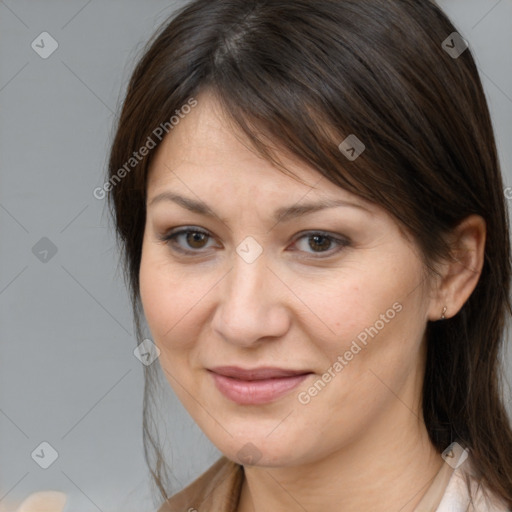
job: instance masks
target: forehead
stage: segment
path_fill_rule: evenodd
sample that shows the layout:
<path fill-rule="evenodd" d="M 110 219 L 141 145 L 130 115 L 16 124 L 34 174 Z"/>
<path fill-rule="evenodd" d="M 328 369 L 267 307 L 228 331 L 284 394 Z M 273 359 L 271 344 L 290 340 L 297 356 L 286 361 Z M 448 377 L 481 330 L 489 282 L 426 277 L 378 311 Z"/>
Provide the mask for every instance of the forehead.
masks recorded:
<path fill-rule="evenodd" d="M 242 133 L 225 114 L 219 104 L 211 94 L 205 93 L 197 98 L 197 106 L 181 119 L 165 137 L 160 145 L 152 162 L 147 182 L 148 190 L 148 202 L 156 195 L 167 189 L 186 191 L 190 194 L 192 189 L 222 199 L 227 199 L 239 193 L 241 189 L 249 191 L 253 198 L 266 198 L 289 202 L 294 199 L 298 201 L 304 198 L 311 200 L 317 198 L 338 200 L 343 199 L 364 205 L 370 210 L 375 205 L 341 188 L 289 153 L 285 153 L 269 143 L 283 165 L 304 183 L 285 174 L 255 151 Z"/>
<path fill-rule="evenodd" d="M 166 136 L 158 148 L 156 156 L 152 163 L 148 183 L 163 180 L 172 180 L 172 172 L 184 167 L 191 174 L 201 173 L 203 180 L 218 179 L 229 177 L 234 180 L 241 178 L 248 179 L 247 174 L 265 176 L 265 178 L 279 178 L 283 175 L 276 172 L 270 162 L 264 159 L 252 149 L 251 145 L 223 111 L 216 99 L 211 94 L 205 93 L 198 97 L 196 107 L 180 120 Z M 310 178 L 307 182 L 313 184 L 314 170 L 304 168 L 300 179 Z M 272 168 L 273 172 L 267 173 Z"/>

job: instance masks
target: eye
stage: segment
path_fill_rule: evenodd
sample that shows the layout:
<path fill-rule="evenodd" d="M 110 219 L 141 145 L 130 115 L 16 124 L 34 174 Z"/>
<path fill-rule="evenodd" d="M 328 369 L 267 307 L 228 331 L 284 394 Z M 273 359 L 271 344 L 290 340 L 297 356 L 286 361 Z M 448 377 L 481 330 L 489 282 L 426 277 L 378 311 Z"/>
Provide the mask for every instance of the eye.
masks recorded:
<path fill-rule="evenodd" d="M 303 247 L 313 249 L 313 253 L 319 254 L 322 253 L 326 253 L 326 256 L 319 256 L 319 258 L 330 256 L 340 251 L 345 247 L 350 245 L 349 240 L 337 237 L 324 232 L 311 232 L 305 234 L 297 239 L 294 245 L 303 240 L 307 242 Z M 334 245 L 334 250 L 328 250 Z"/>
<path fill-rule="evenodd" d="M 203 248 L 207 248 L 207 242 L 212 236 L 207 232 L 197 228 L 183 228 L 168 233 L 160 237 L 160 240 L 170 245 L 172 249 L 185 254 L 199 254 Z M 304 241 L 302 252 L 309 252 L 309 254 L 326 254 L 326 256 L 314 256 L 317 258 L 327 257 L 339 252 L 345 247 L 351 245 L 348 239 L 339 237 L 325 232 L 318 231 L 306 233 L 296 239 L 293 245 L 298 245 L 298 242 Z M 310 253 L 307 248 L 312 249 Z M 183 244 L 179 243 L 180 238 Z"/>
<path fill-rule="evenodd" d="M 198 249 L 203 249 L 206 243 L 211 236 L 209 233 L 196 228 L 193 229 L 187 228 L 172 232 L 160 237 L 161 241 L 171 245 L 173 249 L 179 252 L 190 254 L 193 253 L 198 252 Z M 184 248 L 176 242 L 181 238 L 189 249 Z"/>

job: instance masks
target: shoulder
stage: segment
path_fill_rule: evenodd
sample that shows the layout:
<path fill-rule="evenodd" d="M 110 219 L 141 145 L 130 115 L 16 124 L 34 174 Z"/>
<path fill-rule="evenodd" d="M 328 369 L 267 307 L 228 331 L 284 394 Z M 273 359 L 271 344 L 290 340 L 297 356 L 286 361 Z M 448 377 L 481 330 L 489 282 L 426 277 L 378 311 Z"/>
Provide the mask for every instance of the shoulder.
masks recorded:
<path fill-rule="evenodd" d="M 195 480 L 181 491 L 166 500 L 157 511 L 160 512 L 192 512 L 199 510 L 222 510 L 228 512 L 236 511 L 244 475 L 242 465 L 238 464 L 223 456 L 218 460 Z"/>
<path fill-rule="evenodd" d="M 476 478 L 470 460 L 454 471 L 449 481 L 445 492 L 436 512 L 511 512 L 511 510 L 503 500 L 489 489 L 480 481 Z"/>

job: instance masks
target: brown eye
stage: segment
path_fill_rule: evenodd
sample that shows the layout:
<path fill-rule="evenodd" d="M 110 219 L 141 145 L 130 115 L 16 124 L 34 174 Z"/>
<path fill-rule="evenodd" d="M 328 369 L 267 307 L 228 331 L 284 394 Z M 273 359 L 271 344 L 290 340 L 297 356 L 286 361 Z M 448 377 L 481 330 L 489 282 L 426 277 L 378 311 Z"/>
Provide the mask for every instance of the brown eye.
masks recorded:
<path fill-rule="evenodd" d="M 298 245 L 301 252 L 305 252 L 311 254 L 319 254 L 318 258 L 324 257 L 322 253 L 325 253 L 325 257 L 331 256 L 340 251 L 345 247 L 350 245 L 350 241 L 348 239 L 340 238 L 321 232 L 315 232 L 311 233 L 308 233 L 297 239 L 294 245 Z M 302 249 L 298 243 L 302 241 L 307 241 L 307 244 L 302 242 Z"/>
<path fill-rule="evenodd" d="M 201 250 L 208 247 L 207 243 L 212 236 L 208 233 L 199 229 L 193 229 L 187 228 L 171 232 L 159 238 L 174 250 L 185 254 L 198 255 L 205 251 Z M 299 248 L 299 252 L 305 252 L 317 258 L 328 257 L 337 253 L 345 247 L 350 245 L 350 240 L 343 238 L 339 238 L 329 234 L 321 232 L 312 232 L 304 235 L 297 239 L 294 245 L 300 245 L 299 242 L 307 239 L 307 244 L 303 243 L 303 247 Z"/>
<path fill-rule="evenodd" d="M 198 253 L 207 246 L 207 242 L 211 237 L 208 233 L 198 229 L 182 229 L 167 234 L 159 238 L 164 242 L 172 246 L 172 248 L 179 252 L 186 253 Z"/>
<path fill-rule="evenodd" d="M 325 236 L 321 235 L 314 235 L 309 237 L 310 242 L 309 245 L 313 250 L 316 247 L 320 249 L 320 252 L 322 252 L 329 249 L 331 244 L 332 244 L 332 240 Z"/>
<path fill-rule="evenodd" d="M 187 243 L 191 247 L 197 249 L 203 248 L 205 240 L 207 240 L 208 235 L 205 234 L 201 232 L 190 231 L 186 233 L 186 237 L 185 238 Z"/>

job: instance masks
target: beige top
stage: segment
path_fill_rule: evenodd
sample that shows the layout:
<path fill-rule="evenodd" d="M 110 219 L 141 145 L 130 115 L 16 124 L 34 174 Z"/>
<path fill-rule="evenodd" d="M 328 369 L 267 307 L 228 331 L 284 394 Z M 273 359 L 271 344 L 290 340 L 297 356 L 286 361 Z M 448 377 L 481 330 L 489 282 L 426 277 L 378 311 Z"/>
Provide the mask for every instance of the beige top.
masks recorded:
<path fill-rule="evenodd" d="M 189 485 L 162 504 L 157 512 L 194 512 L 198 511 L 219 512 L 236 512 L 244 478 L 244 467 L 223 456 L 219 459 L 199 477 Z M 490 499 L 487 500 L 476 480 L 472 480 L 473 506 L 469 495 L 465 480 L 465 472 L 471 473 L 471 462 L 467 461 L 462 465 L 454 469 L 448 463 L 444 464 L 415 510 L 417 512 L 511 512 L 504 502 L 488 491 Z"/>

